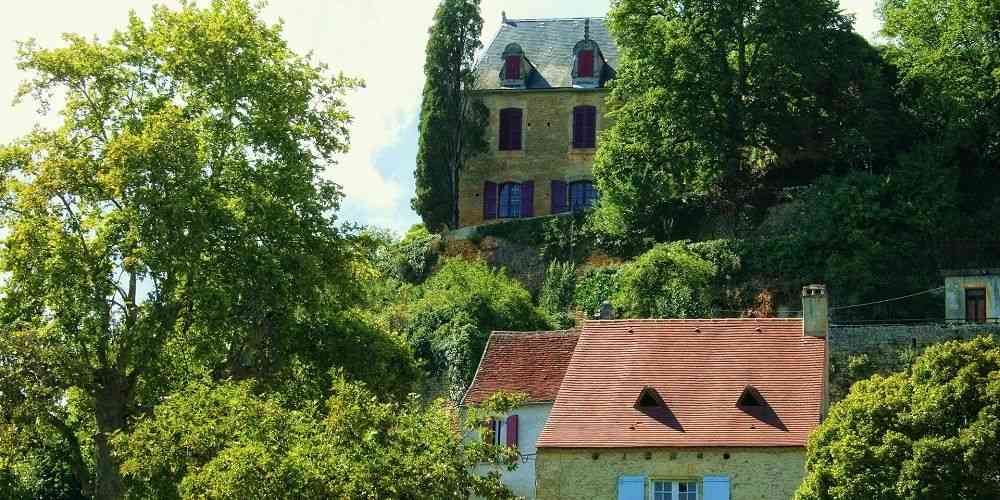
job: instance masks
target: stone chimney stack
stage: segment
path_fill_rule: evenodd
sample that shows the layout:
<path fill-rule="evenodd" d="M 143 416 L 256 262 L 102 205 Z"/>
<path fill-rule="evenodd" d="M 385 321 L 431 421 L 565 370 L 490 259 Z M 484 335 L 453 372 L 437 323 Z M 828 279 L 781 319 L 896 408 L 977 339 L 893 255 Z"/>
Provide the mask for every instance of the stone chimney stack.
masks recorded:
<path fill-rule="evenodd" d="M 802 296 L 803 334 L 808 336 L 821 337 L 827 337 L 829 328 L 828 315 L 829 308 L 827 295 L 825 285 L 817 284 L 803 286 Z"/>

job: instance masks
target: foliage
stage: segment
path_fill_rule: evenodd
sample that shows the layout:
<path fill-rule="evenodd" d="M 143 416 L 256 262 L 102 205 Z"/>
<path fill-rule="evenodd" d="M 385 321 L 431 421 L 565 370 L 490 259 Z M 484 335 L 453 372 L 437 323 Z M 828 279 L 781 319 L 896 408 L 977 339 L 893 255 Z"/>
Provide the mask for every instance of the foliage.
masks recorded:
<path fill-rule="evenodd" d="M 571 326 L 573 322 L 571 307 L 573 302 L 576 280 L 576 270 L 572 262 L 564 262 L 552 261 L 548 268 L 538 299 L 539 307 L 548 314 L 557 327 L 564 328 Z"/>
<path fill-rule="evenodd" d="M 609 102 L 615 122 L 603 136 L 593 169 L 604 201 L 601 206 L 627 230 L 662 241 L 676 236 L 672 226 L 685 221 L 684 212 L 707 201 L 728 213 L 742 210 L 769 170 L 791 168 L 817 170 L 838 162 L 864 165 L 887 148 L 881 135 L 892 114 L 875 107 L 894 104 L 883 83 L 880 57 L 851 28 L 851 20 L 840 13 L 837 1 L 718 2 L 702 0 L 615 0 L 609 15 L 610 27 L 620 46 L 622 58 Z"/>
<path fill-rule="evenodd" d="M 255 499 L 272 498 L 336 498 L 465 499 L 472 491 L 484 498 L 512 498 L 495 473 L 481 478 L 470 473 L 471 466 L 483 462 L 513 466 L 515 457 L 510 450 L 478 442 L 463 447 L 454 412 L 440 401 L 425 406 L 414 396 L 399 403 L 381 401 L 363 384 L 353 384 L 337 377 L 326 405 L 289 410 L 274 396 L 255 392 L 251 382 L 193 383 L 171 398 L 138 424 L 130 437 L 120 436 L 117 443 L 124 460 L 122 468 L 136 490 L 151 498 Z M 497 412 L 508 411 L 501 404 L 518 402 L 510 397 L 488 409 Z"/>
<path fill-rule="evenodd" d="M 803 192 L 792 202 L 776 210 L 773 217 L 764 224 L 749 251 L 753 274 L 789 284 L 788 296 L 796 293 L 803 282 L 816 282 L 828 284 L 836 300 L 848 303 L 885 298 L 886 290 L 917 291 L 938 286 L 936 247 L 927 243 L 950 238 L 948 221 L 954 220 L 954 195 L 953 179 L 938 175 L 935 159 L 931 159 L 908 161 L 907 168 L 896 169 L 885 175 L 856 172 L 839 177 L 825 176 Z M 929 306 L 917 300 L 894 304 L 893 312 L 907 318 L 919 317 Z"/>
<path fill-rule="evenodd" d="M 471 381 L 490 332 L 496 330 L 539 330 L 548 326 L 543 314 L 533 304 L 529 292 L 502 271 L 491 270 L 485 263 L 453 259 L 446 260 L 439 270 L 414 292 L 407 302 L 401 305 L 395 320 L 395 326 L 405 333 L 418 358 L 423 360 L 430 375 L 442 381 L 453 397 L 457 397 Z"/>
<path fill-rule="evenodd" d="M 399 262 L 397 266 L 397 272 L 401 279 L 410 283 L 419 284 L 425 280 L 438 262 L 439 254 L 437 246 L 439 242 L 439 237 L 430 233 L 423 225 L 416 225 L 408 231 L 399 244 Z"/>
<path fill-rule="evenodd" d="M 574 303 L 578 309 L 584 312 L 587 318 L 593 318 L 600 310 L 600 306 L 606 301 L 610 301 L 616 289 L 616 278 L 618 271 L 618 267 L 601 267 L 588 269 L 576 283 L 574 294 Z"/>
<path fill-rule="evenodd" d="M 928 348 L 908 371 L 885 377 L 878 375 L 854 385 L 847 398 L 832 407 L 828 416 L 810 439 L 807 455 L 807 475 L 796 495 L 798 500 L 876 498 L 889 500 L 925 498 L 992 499 L 1000 489 L 1000 453 L 995 445 L 1000 435 L 1000 347 L 987 336 L 967 342 L 951 341 Z"/>
<path fill-rule="evenodd" d="M 685 240 L 666 244 L 660 244 L 631 262 L 622 266 L 616 277 L 617 286 L 611 300 L 617 314 L 630 318 L 688 318 L 711 317 L 716 294 L 713 284 L 718 274 L 717 266 L 693 252 Z"/>
<path fill-rule="evenodd" d="M 415 174 L 416 194 L 410 205 L 422 218 L 426 227 L 433 232 L 458 227 L 458 193 L 459 179 L 465 160 L 471 156 L 486 149 L 488 143 L 485 138 L 488 111 L 481 101 L 472 94 L 475 78 L 473 67 L 476 52 L 482 46 L 480 39 L 483 23 L 480 13 L 479 0 L 442 0 L 436 11 L 427 46 L 424 70 L 425 78 L 419 124 L 419 141 Z"/>
<path fill-rule="evenodd" d="M 30 41 L 19 45 L 19 68 L 31 74 L 19 96 L 33 95 L 46 110 L 53 94 L 64 96 L 60 125 L 52 130 L 39 129 L 0 151 L 3 242 L 0 269 L 4 274 L 0 347 L 0 398 L 10 420 L 26 426 L 38 421 L 58 430 L 72 452 L 66 455 L 85 493 L 100 498 L 121 498 L 125 493 L 107 439 L 126 428 L 131 419 L 189 378 L 212 372 L 220 376 L 266 376 L 282 368 L 292 352 L 309 348 L 296 324 L 320 310 L 343 307 L 356 301 L 350 248 L 334 224 L 339 190 L 319 175 L 346 146 L 348 116 L 341 97 L 356 81 L 329 75 L 324 66 L 292 52 L 282 38 L 280 25 L 266 25 L 246 0 L 220 0 L 203 9 L 185 2 L 177 11 L 158 7 L 148 23 L 132 15 L 126 28 L 105 41 L 67 34 L 65 48 L 45 49 Z M 93 425 L 92 440 L 68 423 L 67 393 L 78 390 L 82 425 Z"/>

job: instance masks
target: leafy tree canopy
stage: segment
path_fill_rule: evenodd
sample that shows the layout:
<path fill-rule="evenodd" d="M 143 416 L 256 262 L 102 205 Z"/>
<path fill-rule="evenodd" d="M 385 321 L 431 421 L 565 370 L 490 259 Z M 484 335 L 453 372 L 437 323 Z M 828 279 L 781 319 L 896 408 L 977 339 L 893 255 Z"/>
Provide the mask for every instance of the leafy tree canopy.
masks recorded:
<path fill-rule="evenodd" d="M 19 45 L 19 68 L 31 74 L 18 95 L 36 97 L 46 111 L 56 93 L 65 97 L 60 124 L 52 130 L 39 129 L 0 150 L 2 244 L 0 269 L 5 275 L 0 306 L 0 397 L 7 421 L 54 429 L 69 449 L 67 456 L 85 493 L 101 498 L 121 498 L 125 491 L 107 440 L 187 380 L 203 375 L 266 378 L 284 369 L 294 353 L 309 345 L 299 325 L 319 312 L 349 306 L 357 300 L 350 245 L 334 224 L 339 190 L 318 176 L 347 145 L 348 115 L 341 96 L 358 82 L 329 74 L 324 66 L 289 50 L 279 26 L 262 23 L 258 9 L 245 0 L 216 0 L 203 9 L 186 2 L 176 11 L 157 6 L 149 22 L 132 15 L 126 27 L 105 41 L 67 34 L 65 47 L 48 49 L 29 41 Z"/>
<path fill-rule="evenodd" d="M 1000 449 L 995 445 L 1000 437 L 1000 347 L 991 338 L 983 337 L 968 342 L 953 341 L 928 348 L 906 372 L 885 377 L 878 375 L 855 384 L 846 398 L 832 407 L 829 414 L 810 440 L 807 455 L 807 475 L 796 495 L 797 500 L 824 499 L 830 500 L 866 498 L 892 500 L 934 498 L 981 500 L 995 498 L 1000 488 Z"/>
<path fill-rule="evenodd" d="M 862 166 L 887 147 L 880 120 L 890 119 L 891 113 L 872 112 L 872 108 L 891 108 L 890 94 L 881 85 L 881 60 L 862 38 L 851 31 L 852 21 L 840 13 L 836 0 L 733 1 L 679 0 L 614 0 L 609 21 L 623 54 L 609 102 L 615 123 L 603 137 L 595 163 L 595 174 L 606 205 L 620 225 L 641 229 L 661 241 L 669 237 L 684 205 L 707 202 L 731 210 L 741 209 L 762 179 L 771 170 L 794 167 L 828 168 L 832 160 Z"/>
<path fill-rule="evenodd" d="M 276 398 L 257 394 L 251 382 L 193 383 L 139 422 L 131 436 L 120 435 L 122 468 L 136 491 L 149 498 L 252 499 L 287 498 L 316 499 L 338 498 L 467 499 L 470 492 L 489 499 L 513 498 L 495 473 L 483 476 L 470 475 L 467 471 L 478 462 L 514 467 L 514 450 L 474 440 L 462 447 L 455 414 L 441 400 L 427 406 L 413 397 L 401 403 L 381 402 L 367 387 L 336 378 L 326 405 L 290 410 Z M 472 415 L 506 412 L 518 404 L 519 399 L 507 397 L 493 399 Z M 476 422 L 467 427 L 482 428 Z"/>

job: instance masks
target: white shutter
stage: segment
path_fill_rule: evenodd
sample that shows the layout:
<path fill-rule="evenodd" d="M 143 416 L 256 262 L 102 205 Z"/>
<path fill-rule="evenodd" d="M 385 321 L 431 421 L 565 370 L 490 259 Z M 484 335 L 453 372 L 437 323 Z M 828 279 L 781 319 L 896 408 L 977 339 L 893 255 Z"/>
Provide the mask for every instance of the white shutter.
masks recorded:
<path fill-rule="evenodd" d="M 645 492 L 646 476 L 621 476 L 618 481 L 618 500 L 645 500 Z"/>
<path fill-rule="evenodd" d="M 730 481 L 728 476 L 706 476 L 703 478 L 704 488 L 703 500 L 730 500 Z"/>

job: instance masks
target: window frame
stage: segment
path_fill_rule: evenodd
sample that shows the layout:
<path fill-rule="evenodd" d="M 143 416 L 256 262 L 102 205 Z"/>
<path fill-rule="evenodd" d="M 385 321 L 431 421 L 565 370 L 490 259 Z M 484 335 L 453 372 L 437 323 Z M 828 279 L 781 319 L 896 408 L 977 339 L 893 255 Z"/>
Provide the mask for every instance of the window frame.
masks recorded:
<path fill-rule="evenodd" d="M 497 219 L 513 219 L 522 217 L 523 210 L 522 189 L 522 183 L 510 181 L 508 182 L 499 183 L 497 189 Z M 514 202 L 514 187 L 516 187 L 516 207 L 512 206 L 512 202 Z M 509 190 L 505 201 L 504 190 Z"/>
<path fill-rule="evenodd" d="M 499 110 L 498 123 L 498 151 L 521 151 L 523 148 L 523 132 L 524 114 L 522 108 L 508 107 Z M 517 132 L 514 134 L 515 122 Z M 516 137 L 516 145 L 514 140 Z"/>
<path fill-rule="evenodd" d="M 567 183 L 567 206 L 569 212 L 574 213 L 586 210 L 593 207 L 599 199 L 599 194 L 595 185 L 592 179 L 581 179 Z M 574 194 L 574 188 L 583 185 L 590 185 L 589 191 L 584 187 L 583 202 L 579 204 L 575 203 Z M 587 203 L 588 200 L 587 193 L 593 193 L 593 197 L 589 198 L 590 203 Z"/>
<path fill-rule="evenodd" d="M 648 500 L 662 500 L 656 496 L 659 493 L 670 493 L 669 500 L 689 500 L 689 498 L 680 499 L 680 485 L 683 484 L 687 485 L 694 484 L 695 488 L 695 500 L 702 500 L 703 496 L 702 480 L 689 478 L 683 479 L 651 478 L 649 486 L 649 496 Z M 662 484 L 666 483 L 670 485 L 670 492 L 656 491 L 657 483 Z"/>
<path fill-rule="evenodd" d="M 964 289 L 965 321 L 972 323 L 986 323 L 988 314 L 987 307 L 987 300 L 988 294 L 986 287 L 969 287 Z M 976 293 L 976 296 L 970 296 L 970 292 Z M 970 306 L 974 307 L 974 310 L 970 309 Z"/>
<path fill-rule="evenodd" d="M 593 105 L 579 105 L 572 108 L 572 136 L 571 141 L 573 149 L 596 149 L 597 127 L 597 107 Z M 589 123 L 577 122 L 586 119 Z M 585 119 L 583 114 L 587 114 Z"/>

